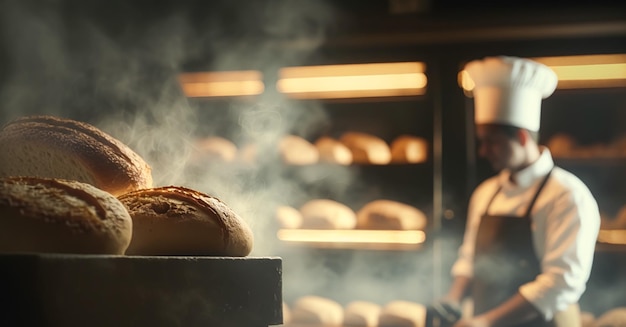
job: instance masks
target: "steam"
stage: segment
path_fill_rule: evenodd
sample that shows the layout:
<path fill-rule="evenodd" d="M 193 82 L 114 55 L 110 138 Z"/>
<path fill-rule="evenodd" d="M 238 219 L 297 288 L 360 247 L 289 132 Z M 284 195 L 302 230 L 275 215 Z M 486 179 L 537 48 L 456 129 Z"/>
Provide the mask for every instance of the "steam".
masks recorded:
<path fill-rule="evenodd" d="M 185 186 L 219 197 L 248 222 L 255 234 L 254 256 L 273 256 L 286 252 L 276 240 L 273 218 L 275 206 L 286 204 L 296 206 L 311 198 L 320 197 L 350 199 L 351 192 L 364 189 L 350 168 L 336 167 L 331 171 L 313 167 L 285 174 L 284 167 L 276 164 L 275 155 L 277 140 L 288 133 L 312 138 L 329 120 L 321 103 L 289 101 L 278 95 L 271 82 L 280 67 L 298 65 L 315 56 L 334 20 L 333 8 L 325 1 L 284 1 L 214 2 L 210 8 L 177 6 L 149 8 L 136 6 L 123 2 L 102 4 L 68 0 L 39 2 L 5 0 L 0 15 L 2 20 L 0 56 L 7 56 L 0 68 L 7 71 L 0 78 L 0 120 L 5 122 L 18 116 L 30 114 L 48 114 L 89 122 L 122 141 L 141 155 L 152 167 L 155 184 Z M 340 252 L 334 257 L 312 251 L 307 255 L 288 254 L 284 260 L 284 299 L 292 302 L 298 295 L 317 294 L 345 303 L 352 300 L 369 300 L 382 303 L 396 299 L 425 300 L 430 297 L 431 258 L 406 256 L 400 266 L 397 259 L 384 260 L 366 253 Z M 260 69 L 268 81 L 264 94 L 253 100 L 231 100 L 226 108 L 216 103 L 189 100 L 182 93 L 175 77 L 191 62 L 205 70 Z M 199 167 L 190 164 L 195 135 L 220 135 L 241 146 L 254 141 L 262 154 L 257 165 L 250 167 L 209 163 Z M 356 210 L 361 199 L 355 197 L 352 207 Z M 148 17 L 139 22 L 134 21 L 143 15 Z"/>
<path fill-rule="evenodd" d="M 151 164 L 156 185 L 182 185 L 217 196 L 226 202 L 250 224 L 255 234 L 255 246 L 252 256 L 272 256 L 281 251 L 275 240 L 272 221 L 275 206 L 281 204 L 297 204 L 318 195 L 345 195 L 361 186 L 351 170 L 338 168 L 330 172 L 321 168 L 304 170 L 296 178 L 288 177 L 272 158 L 276 142 L 282 135 L 293 133 L 304 137 L 314 135 L 328 120 L 322 104 L 312 102 L 289 102 L 278 95 L 271 84 L 266 84 L 266 92 L 253 102 L 232 100 L 227 110 L 214 110 L 213 105 L 190 100 L 184 97 L 175 79 L 188 62 L 200 62 L 205 70 L 260 69 L 270 81 L 280 67 L 300 64 L 315 56 L 335 18 L 333 9 L 326 1 L 205 1 L 214 5 L 210 8 L 195 8 L 182 6 L 150 8 L 130 5 L 125 2 L 3 0 L 0 15 L 0 122 L 5 122 L 20 115 L 41 114 L 56 115 L 92 123 L 130 146 Z M 284 298 L 291 302 L 301 295 L 322 294 L 343 303 L 356 299 L 384 303 L 398 298 L 426 302 L 432 298 L 432 258 L 414 253 L 395 253 L 384 261 L 368 253 L 338 252 L 332 257 L 312 250 L 299 257 L 293 254 L 284 263 Z M 193 136 L 220 134 L 241 145 L 255 141 L 265 155 L 257 166 L 244 168 L 207 163 L 201 167 L 189 167 Z M 455 247 L 444 252 L 444 262 L 453 261 Z M 146 19 L 139 25 L 134 19 L 146 15 Z"/>

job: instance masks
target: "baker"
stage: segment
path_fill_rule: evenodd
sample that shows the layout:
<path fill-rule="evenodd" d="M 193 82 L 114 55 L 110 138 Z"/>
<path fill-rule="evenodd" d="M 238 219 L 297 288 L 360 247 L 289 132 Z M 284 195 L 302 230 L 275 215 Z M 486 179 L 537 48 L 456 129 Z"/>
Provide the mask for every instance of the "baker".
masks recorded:
<path fill-rule="evenodd" d="M 585 290 L 591 271 L 600 218 L 597 202 L 585 184 L 573 174 L 555 165 L 549 149 L 538 144 L 542 100 L 554 93 L 558 80 L 556 74 L 548 67 L 528 59 L 499 56 L 469 62 L 464 68 L 474 83 L 475 128 L 479 144 L 479 154 L 487 160 L 498 174 L 482 182 L 474 191 L 470 199 L 465 233 L 458 257 L 452 268 L 453 281 L 447 293 L 429 307 L 429 312 L 453 327 L 530 326 L 536 327 L 551 326 L 576 327 L 581 326 L 578 300 Z M 473 302 L 473 314 L 460 319 L 460 302 L 469 295 Z"/>

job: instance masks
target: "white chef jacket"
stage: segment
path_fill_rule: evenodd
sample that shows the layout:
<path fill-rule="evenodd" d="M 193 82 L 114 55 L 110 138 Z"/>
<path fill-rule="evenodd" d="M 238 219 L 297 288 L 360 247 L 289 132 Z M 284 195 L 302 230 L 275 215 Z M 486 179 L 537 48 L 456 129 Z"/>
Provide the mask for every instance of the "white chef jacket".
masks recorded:
<path fill-rule="evenodd" d="M 523 285 L 519 289 L 520 294 L 540 311 L 546 320 L 551 320 L 555 313 L 578 301 L 585 290 L 591 271 L 596 242 L 600 224 L 600 215 L 596 200 L 583 182 L 573 174 L 555 166 L 551 154 L 547 148 L 541 147 L 541 157 L 534 163 L 513 175 L 516 184 L 510 181 L 511 174 L 510 170 L 504 170 L 499 174 L 486 180 L 477 187 L 471 197 L 468 212 L 467 223 L 463 242 L 459 250 L 459 256 L 452 268 L 452 276 L 472 277 L 476 237 L 481 219 L 490 200 L 500 184 L 502 188 L 489 207 L 489 215 L 510 215 L 522 217 L 527 209 L 543 178 L 553 169 L 552 173 L 537 200 L 531 213 L 532 221 L 531 225 L 533 245 L 541 266 L 541 272 L 534 280 Z"/>

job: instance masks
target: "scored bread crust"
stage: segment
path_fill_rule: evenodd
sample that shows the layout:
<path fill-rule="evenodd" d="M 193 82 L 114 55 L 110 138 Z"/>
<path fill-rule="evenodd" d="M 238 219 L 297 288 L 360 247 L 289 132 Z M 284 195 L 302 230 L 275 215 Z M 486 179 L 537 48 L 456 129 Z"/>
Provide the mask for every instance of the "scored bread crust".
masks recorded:
<path fill-rule="evenodd" d="M 126 145 L 92 125 L 74 120 L 50 116 L 41 115 L 37 116 L 25 116 L 9 122 L 0 131 L 0 176 L 29 176 L 75 180 L 91 184 L 114 195 L 118 195 L 134 190 L 152 187 L 151 167 L 136 153 Z"/>
<path fill-rule="evenodd" d="M 217 198 L 192 189 L 178 186 L 167 186 L 134 191 L 122 195 L 117 198 L 125 205 L 133 220 L 133 238 L 126 252 L 127 255 L 191 255 L 232 256 L 241 257 L 246 256 L 251 252 L 253 243 L 253 234 L 247 223 L 222 201 Z"/>
<path fill-rule="evenodd" d="M 132 220 L 122 203 L 114 196 L 89 184 L 75 181 L 27 177 L 12 177 L 8 178 L 0 178 L 0 252 L 9 253 L 23 252 L 36 253 L 112 254 L 123 254 L 130 243 L 132 232 Z"/>

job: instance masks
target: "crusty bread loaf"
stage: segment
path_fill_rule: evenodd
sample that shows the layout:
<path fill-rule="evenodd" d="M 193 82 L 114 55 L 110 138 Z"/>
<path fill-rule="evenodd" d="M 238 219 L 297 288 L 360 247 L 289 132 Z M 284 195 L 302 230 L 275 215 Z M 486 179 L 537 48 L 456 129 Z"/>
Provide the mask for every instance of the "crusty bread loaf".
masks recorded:
<path fill-rule="evenodd" d="M 290 206 L 282 205 L 276 208 L 276 219 L 279 227 L 281 228 L 294 229 L 299 228 L 302 224 L 303 219 L 302 215 L 299 210 Z"/>
<path fill-rule="evenodd" d="M 152 186 L 151 168 L 140 156 L 123 143 L 95 127 L 86 123 L 50 116 L 25 116 L 8 123 L 0 131 L 0 176 L 27 176 L 66 179 L 79 181 L 91 184 L 114 195 Z"/>
<path fill-rule="evenodd" d="M 66 180 L 29 177 L 0 178 L 0 252 L 62 253 L 85 254 L 123 254 L 130 243 L 132 232 L 132 220 L 122 203 L 111 194 L 86 183 Z"/>
<path fill-rule="evenodd" d="M 328 199 L 311 199 L 299 208 L 303 218 L 301 228 L 308 229 L 353 229 L 356 225 L 356 214 L 350 207 L 336 201 Z"/>
<path fill-rule="evenodd" d="M 421 163 L 427 161 L 428 157 L 428 148 L 429 150 L 428 142 L 424 138 L 411 135 L 402 135 L 394 139 L 390 145 L 391 153 L 391 162 L 396 163 Z"/>
<path fill-rule="evenodd" d="M 231 162 L 236 159 L 238 150 L 237 146 L 231 141 L 222 137 L 216 136 L 212 136 L 195 140 L 193 158 L 194 162 L 212 161 L 217 162 Z"/>
<path fill-rule="evenodd" d="M 291 322 L 294 324 L 308 324 L 318 326 L 340 326 L 343 320 L 343 309 L 341 305 L 335 301 L 324 297 L 310 295 L 299 298 L 294 304 L 291 311 Z"/>
<path fill-rule="evenodd" d="M 187 188 L 175 186 L 168 186 L 130 192 L 119 196 L 120 201 L 126 206 L 133 220 L 133 238 L 125 254 L 132 255 L 198 255 L 221 256 L 246 256 L 251 252 L 253 244 L 253 234 L 247 223 L 222 201 L 209 195 Z"/>
<path fill-rule="evenodd" d="M 381 310 L 381 306 L 375 303 L 366 301 L 354 301 L 347 304 L 344 310 L 344 317 L 343 326 L 358 327 L 373 327 L 377 326 L 379 317 Z"/>
<path fill-rule="evenodd" d="M 426 319 L 426 307 L 421 304 L 413 302 L 400 300 L 396 300 L 388 303 L 383 307 L 380 314 L 378 323 L 379 327 L 424 327 Z"/>
<path fill-rule="evenodd" d="M 345 145 L 339 141 L 330 137 L 324 136 L 316 140 L 314 144 L 318 150 L 320 157 L 320 161 L 330 163 L 342 165 L 350 165 L 352 162 L 352 153 L 350 149 Z"/>
<path fill-rule="evenodd" d="M 346 132 L 340 137 L 340 141 L 350 149 L 352 153 L 354 163 L 367 164 L 388 164 L 391 160 L 391 151 L 389 145 L 382 139 L 376 136 L 365 133 L 357 132 Z"/>
<path fill-rule="evenodd" d="M 357 211 L 357 224 L 356 228 L 361 229 L 403 230 L 424 230 L 427 224 L 427 217 L 422 211 L 415 207 L 401 202 L 391 200 L 379 199 L 368 203 Z"/>
<path fill-rule="evenodd" d="M 279 146 L 279 150 L 281 158 L 285 163 L 293 165 L 305 165 L 314 164 L 319 161 L 319 153 L 316 147 L 309 141 L 299 136 L 293 135 L 285 135 L 280 141 Z"/>

